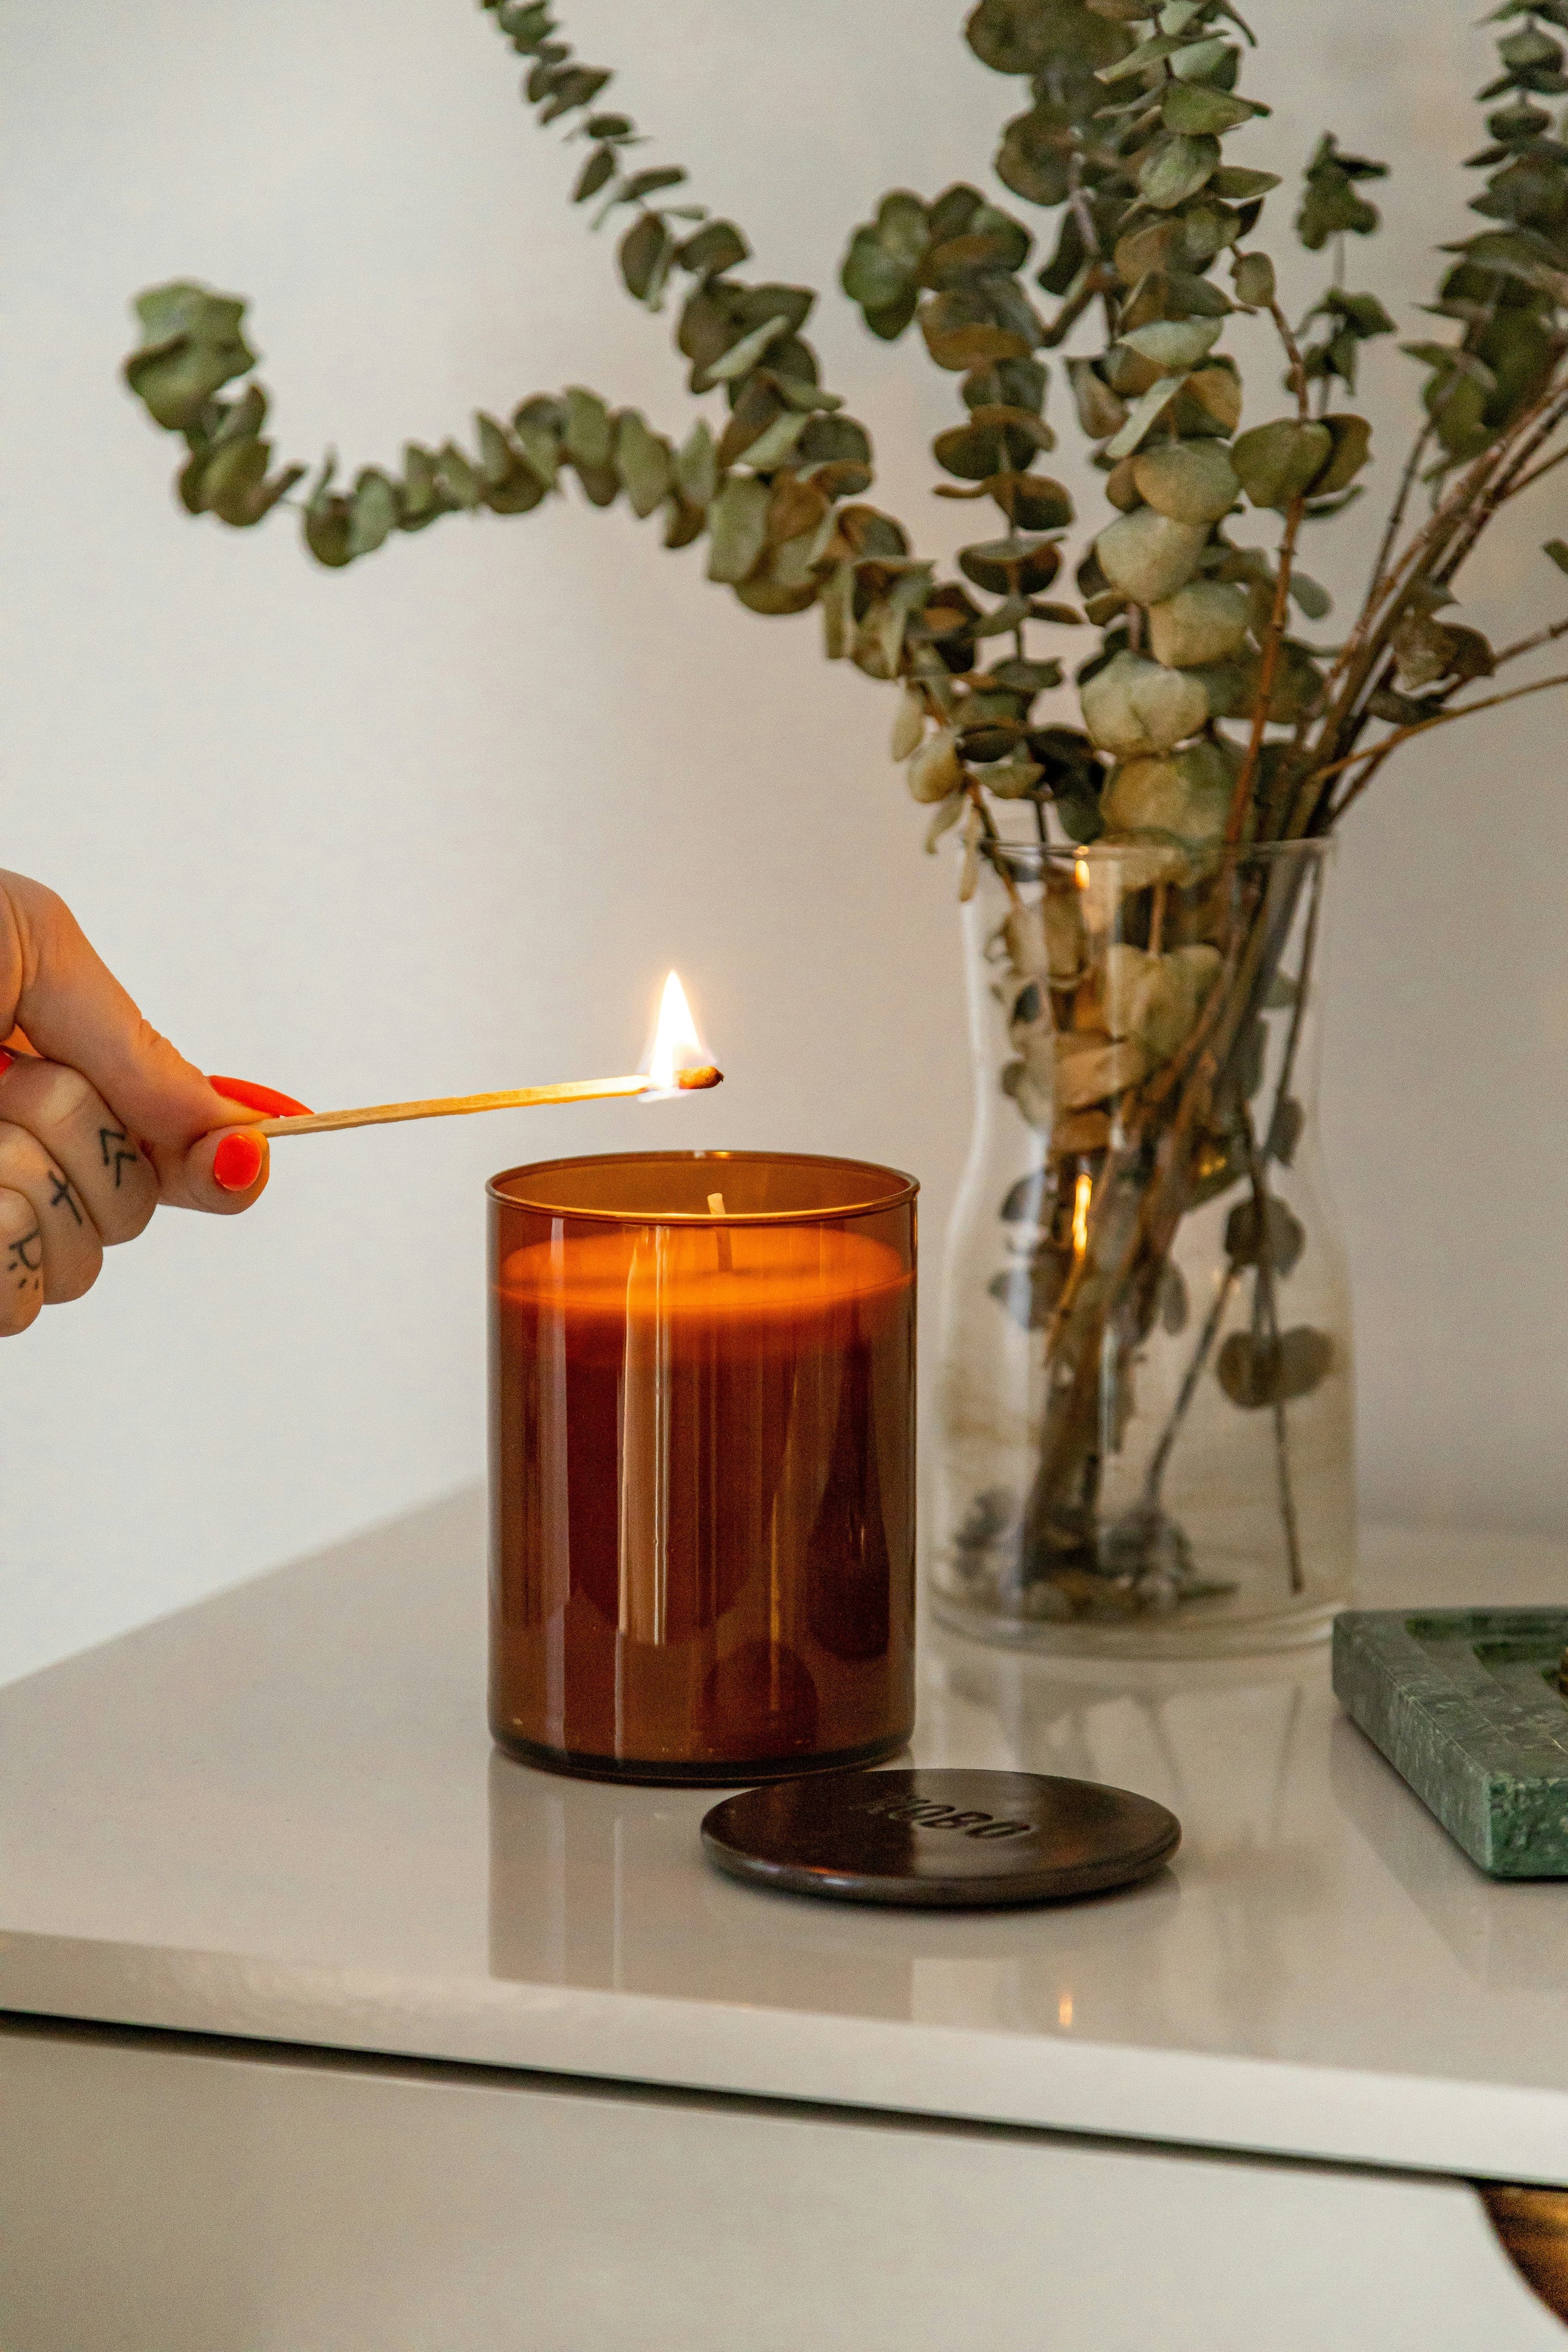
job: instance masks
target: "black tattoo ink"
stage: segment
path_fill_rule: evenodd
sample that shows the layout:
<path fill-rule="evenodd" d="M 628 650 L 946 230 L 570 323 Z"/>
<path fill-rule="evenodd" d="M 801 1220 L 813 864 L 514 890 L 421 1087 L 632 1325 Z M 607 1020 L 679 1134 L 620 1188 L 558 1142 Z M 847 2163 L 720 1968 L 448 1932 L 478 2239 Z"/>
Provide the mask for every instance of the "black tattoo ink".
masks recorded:
<path fill-rule="evenodd" d="M 6 1269 L 8 1273 L 18 1273 L 25 1269 L 26 1274 L 36 1274 L 41 1269 L 43 1259 L 43 1239 L 41 1228 L 36 1226 L 31 1232 L 10 1244 Z M 25 1286 L 24 1283 L 18 1283 L 18 1287 Z"/>
<path fill-rule="evenodd" d="M 51 1170 L 51 1208 L 68 1207 L 78 1227 L 83 1224 L 83 1215 L 73 1192 L 68 1178 L 58 1170 Z"/>
<path fill-rule="evenodd" d="M 123 1166 L 138 1164 L 141 1155 L 129 1143 L 128 1131 L 104 1127 L 100 1129 L 100 1152 L 105 1169 L 112 1167 L 116 1190 L 121 1188 Z"/>

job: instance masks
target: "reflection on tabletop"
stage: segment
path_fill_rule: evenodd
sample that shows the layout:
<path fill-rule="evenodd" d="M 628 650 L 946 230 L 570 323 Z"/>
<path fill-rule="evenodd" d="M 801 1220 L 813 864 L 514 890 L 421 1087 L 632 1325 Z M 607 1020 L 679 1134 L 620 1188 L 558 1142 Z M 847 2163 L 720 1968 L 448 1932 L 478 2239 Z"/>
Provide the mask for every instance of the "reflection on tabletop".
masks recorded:
<path fill-rule="evenodd" d="M 1536 1884 L 1495 1885 L 1475 1870 L 1332 1699 L 1326 1645 L 1255 1659 L 1128 1664 L 1037 1658 L 930 1630 L 922 1636 L 916 1762 L 1024 1769 L 1113 1783 L 1158 1799 L 1181 1819 L 1184 1841 L 1171 1867 L 1142 1886 L 1089 1901 L 996 1914 L 898 1914 L 772 1894 L 723 1880 L 699 1858 L 701 1792 L 619 1788 L 531 1773 L 498 1756 L 489 1764 L 490 1972 L 508 1981 L 590 1984 L 664 1998 L 889 2019 L 1153 2048 L 1204 2050 L 1323 2064 L 1542 2084 L 1564 2070 L 1545 2056 L 1544 2035 L 1560 2050 L 1561 1889 Z M 1419 1979 L 1418 2002 L 1398 1992 Z"/>

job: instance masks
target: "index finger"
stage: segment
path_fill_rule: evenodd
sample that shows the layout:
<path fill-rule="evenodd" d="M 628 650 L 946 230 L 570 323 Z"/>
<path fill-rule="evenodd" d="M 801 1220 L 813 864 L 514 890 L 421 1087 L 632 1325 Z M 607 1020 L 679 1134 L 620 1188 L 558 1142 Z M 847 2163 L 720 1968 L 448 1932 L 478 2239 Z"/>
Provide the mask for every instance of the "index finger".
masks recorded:
<path fill-rule="evenodd" d="M 213 1128 L 234 1122 L 232 1109 L 192 1065 L 143 1018 L 134 1002 L 97 954 L 67 906 L 55 893 L 24 877 L 0 871 L 0 1039 L 19 1024 L 39 1054 L 79 1071 L 136 1134 L 165 1149 L 182 1150 Z"/>

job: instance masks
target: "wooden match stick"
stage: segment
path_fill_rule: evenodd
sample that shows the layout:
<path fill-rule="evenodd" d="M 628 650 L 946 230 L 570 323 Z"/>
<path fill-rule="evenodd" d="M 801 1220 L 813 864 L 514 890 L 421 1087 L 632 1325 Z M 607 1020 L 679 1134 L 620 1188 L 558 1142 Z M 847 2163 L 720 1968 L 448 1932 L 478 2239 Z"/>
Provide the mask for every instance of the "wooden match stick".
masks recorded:
<path fill-rule="evenodd" d="M 252 1131 L 270 1138 L 329 1131 L 411 1120 L 638 1095 L 659 1090 L 647 1075 L 605 1079 L 570 1081 L 549 1086 L 455 1097 L 433 1098 L 263 1119 L 253 1124 Z M 703 1090 L 722 1083 L 722 1072 L 710 1065 L 676 1072 L 675 1086 L 680 1091 Z"/>

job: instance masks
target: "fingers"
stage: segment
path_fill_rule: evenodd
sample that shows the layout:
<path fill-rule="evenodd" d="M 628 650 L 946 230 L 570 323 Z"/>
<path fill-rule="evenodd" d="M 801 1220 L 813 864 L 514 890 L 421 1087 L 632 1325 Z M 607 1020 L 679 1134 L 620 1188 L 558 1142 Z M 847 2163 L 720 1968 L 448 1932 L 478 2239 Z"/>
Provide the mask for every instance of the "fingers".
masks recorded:
<path fill-rule="evenodd" d="M 2 1275 L 18 1287 L 25 1279 L 41 1276 L 41 1304 L 60 1303 L 81 1297 L 92 1286 L 102 1265 L 102 1243 L 96 1225 L 71 1182 L 37 1137 L 24 1128 L 0 1119 L 0 1192 L 24 1200 L 31 1210 L 31 1224 L 10 1237 Z"/>
<path fill-rule="evenodd" d="M 45 1304 L 42 1235 L 37 1213 L 29 1198 L 12 1190 L 0 1190 L 0 1337 L 19 1334 L 34 1321 Z"/>
<path fill-rule="evenodd" d="M 158 1202 L 158 1178 L 123 1124 L 80 1073 L 48 1061 L 18 1057 L 0 1076 L 0 1119 L 27 1130 L 63 1172 L 104 1244 L 132 1240 L 146 1227 Z"/>
<path fill-rule="evenodd" d="M 201 1136 L 186 1151 L 153 1145 L 150 1152 L 163 1199 L 171 1204 L 226 1215 L 236 1214 L 251 1206 L 266 1188 L 269 1173 L 269 1154 L 266 1139 L 257 1136 L 251 1127 L 229 1128 Z"/>
<path fill-rule="evenodd" d="M 0 871 L 0 1040 L 18 1024 L 38 1054 L 82 1073 L 130 1134 L 181 1152 L 226 1116 L 226 1108 L 204 1076 L 143 1019 L 134 1003 L 96 954 L 67 906 L 51 891 L 24 877 Z"/>

